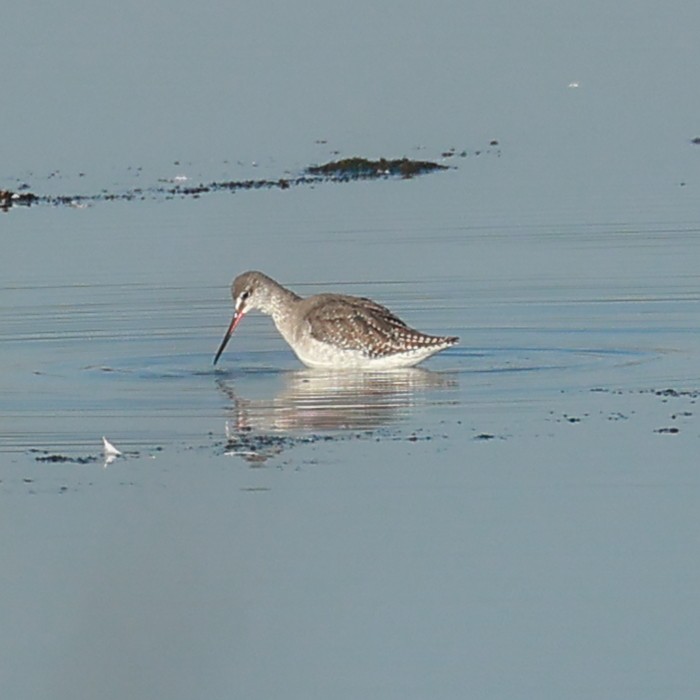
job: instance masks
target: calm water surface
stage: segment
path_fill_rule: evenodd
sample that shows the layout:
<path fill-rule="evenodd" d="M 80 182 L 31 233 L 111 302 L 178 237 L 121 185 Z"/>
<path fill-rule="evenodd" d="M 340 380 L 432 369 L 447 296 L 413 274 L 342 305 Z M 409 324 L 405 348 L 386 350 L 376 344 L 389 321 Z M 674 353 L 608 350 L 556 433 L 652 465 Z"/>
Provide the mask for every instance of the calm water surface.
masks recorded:
<path fill-rule="evenodd" d="M 696 443 L 698 237 L 686 220 L 627 224 L 468 224 L 460 205 L 432 201 L 441 187 L 454 194 L 461 171 L 442 179 L 370 183 L 189 201 L 13 212 L 4 222 L 20 267 L 4 259 L 0 321 L 4 373 L 1 399 L 4 590 L 2 654 L 4 684 L 20 697 L 87 697 L 109 684 L 112 697 L 228 695 L 230 688 L 251 697 L 458 697 L 474 683 L 485 696 L 632 697 L 684 696 L 694 682 L 695 603 Z M 217 370 L 210 361 L 230 318 L 229 278 L 248 267 L 261 267 L 304 294 L 329 289 L 373 296 L 425 330 L 461 335 L 463 344 L 410 371 L 377 374 L 318 372 L 303 369 L 264 316 L 250 316 L 238 329 Z M 127 454 L 107 466 L 100 457 L 102 434 Z M 379 209 L 355 214 L 352 204 L 362 197 Z M 408 219 L 401 209 L 422 209 L 426 214 Z M 53 454 L 73 462 L 36 461 Z"/>
<path fill-rule="evenodd" d="M 13 213 L 14 243 L 33 263 L 31 276 L 7 266 L 1 313 L 6 372 L 1 404 L 4 429 L 2 449 L 20 459 L 32 449 L 60 450 L 69 454 L 93 453 L 101 435 L 108 433 L 129 449 L 147 451 L 171 445 L 205 444 L 242 405 L 256 416 L 250 428 L 296 430 L 396 426 L 409 431 L 418 426 L 432 431 L 446 416 L 454 422 L 464 417 L 465 404 L 523 402 L 543 411 L 561 390 L 687 388 L 686 353 L 693 348 L 697 279 L 692 260 L 697 243 L 693 230 L 683 223 L 628 227 L 582 225 L 560 232 L 532 227 L 452 228 L 449 222 L 426 223 L 425 235 L 382 220 L 381 230 L 360 228 L 365 220 L 346 221 L 338 234 L 290 220 L 288 230 L 270 231 L 269 221 L 237 223 L 238 201 L 218 195 L 209 201 L 142 205 L 109 205 L 73 212 L 44 210 Z M 464 342 L 412 372 L 374 375 L 306 372 L 264 316 L 250 316 L 238 330 L 219 367 L 211 366 L 212 355 L 231 315 L 229 278 L 256 262 L 277 275 L 257 248 L 289 251 L 292 278 L 285 281 L 304 295 L 330 289 L 376 297 L 423 330 L 460 335 Z M 55 251 L 44 247 L 45 229 L 30 226 L 36 212 L 37 218 L 53 216 L 65 227 L 52 230 L 58 248 L 92 249 L 88 260 L 55 259 Z M 258 206 L 287 208 L 289 196 L 319 207 L 327 195 L 331 205 L 346 192 L 329 187 L 324 192 L 265 193 Z M 423 194 L 420 182 L 373 183 L 399 206 L 399 190 L 412 197 Z M 197 264 L 207 253 L 198 252 L 189 269 L 191 238 L 210 255 L 209 265 Z M 132 217 L 141 210 L 142 221 L 120 225 L 122 213 Z M 377 260 L 383 260 L 389 279 L 377 278 Z M 231 221 L 217 221 L 226 206 L 231 207 Z M 368 183 L 343 186 L 350 197 L 354 188 L 368 188 Z M 359 280 L 345 278 L 356 269 Z"/>
<path fill-rule="evenodd" d="M 88 10 L 71 4 L 55 9 L 16 4 L 3 15 L 5 75 L 1 190 L 27 185 L 41 195 L 116 192 L 166 183 L 290 177 L 308 165 L 343 156 L 434 158 L 454 167 L 422 178 L 211 194 L 199 197 L 14 210 L 0 215 L 0 696 L 14 699 L 367 698 L 591 698 L 689 700 L 699 695 L 698 545 L 700 149 L 694 144 L 700 105 L 691 69 L 698 64 L 697 4 L 518 5 L 491 3 L 445 7 L 299 6 L 132 5 Z M 249 315 L 214 370 L 211 359 L 231 318 L 230 280 L 245 269 L 261 269 L 304 295 L 328 290 L 372 296 L 422 330 L 461 336 L 462 343 L 413 370 L 379 374 L 316 372 L 303 369 L 264 316 Z M 103 434 L 125 453 L 107 465 L 102 455 Z"/>

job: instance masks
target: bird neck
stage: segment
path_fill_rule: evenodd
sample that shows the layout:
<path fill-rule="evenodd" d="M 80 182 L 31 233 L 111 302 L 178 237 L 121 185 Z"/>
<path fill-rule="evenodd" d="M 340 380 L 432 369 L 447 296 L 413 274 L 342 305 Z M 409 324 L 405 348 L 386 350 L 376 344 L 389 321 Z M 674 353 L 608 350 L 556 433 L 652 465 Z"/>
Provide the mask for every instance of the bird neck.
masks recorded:
<path fill-rule="evenodd" d="M 302 299 L 300 296 L 271 279 L 270 279 L 267 285 L 266 293 L 263 301 L 257 305 L 260 311 L 269 315 L 277 322 L 284 319 L 290 312 L 293 306 Z"/>

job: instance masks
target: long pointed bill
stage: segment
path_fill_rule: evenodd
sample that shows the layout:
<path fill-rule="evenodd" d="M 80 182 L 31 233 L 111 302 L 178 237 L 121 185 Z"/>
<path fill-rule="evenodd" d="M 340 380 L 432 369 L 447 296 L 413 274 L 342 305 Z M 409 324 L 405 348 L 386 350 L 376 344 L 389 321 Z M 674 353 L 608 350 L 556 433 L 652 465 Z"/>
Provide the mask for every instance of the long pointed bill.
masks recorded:
<path fill-rule="evenodd" d="M 236 312 L 224 337 L 221 344 L 218 349 L 214 358 L 213 362 L 214 366 L 223 352 L 230 338 L 239 322 L 241 321 L 244 315 L 244 312 Z"/>

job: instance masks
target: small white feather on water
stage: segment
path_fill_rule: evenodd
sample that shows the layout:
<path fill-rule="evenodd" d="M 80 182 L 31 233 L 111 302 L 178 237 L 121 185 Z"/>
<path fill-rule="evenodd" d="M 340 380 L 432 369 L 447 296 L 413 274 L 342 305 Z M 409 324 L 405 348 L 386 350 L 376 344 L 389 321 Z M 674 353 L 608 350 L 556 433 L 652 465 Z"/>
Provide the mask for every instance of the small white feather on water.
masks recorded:
<path fill-rule="evenodd" d="M 103 436 L 102 438 L 103 442 L 103 450 L 105 455 L 109 457 L 115 457 L 123 454 Z"/>

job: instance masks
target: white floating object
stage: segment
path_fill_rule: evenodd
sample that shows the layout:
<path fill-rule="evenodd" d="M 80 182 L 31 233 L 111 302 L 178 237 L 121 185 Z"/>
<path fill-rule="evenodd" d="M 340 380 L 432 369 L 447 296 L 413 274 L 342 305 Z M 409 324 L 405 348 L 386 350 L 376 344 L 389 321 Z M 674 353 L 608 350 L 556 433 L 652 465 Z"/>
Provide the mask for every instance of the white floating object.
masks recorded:
<path fill-rule="evenodd" d="M 123 454 L 103 436 L 102 438 L 103 442 L 103 448 L 104 454 L 108 457 L 115 457 Z"/>
<path fill-rule="evenodd" d="M 574 89 L 579 87 L 580 85 L 581 84 L 577 81 L 573 81 L 568 84 L 568 88 Z"/>

